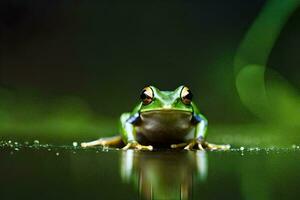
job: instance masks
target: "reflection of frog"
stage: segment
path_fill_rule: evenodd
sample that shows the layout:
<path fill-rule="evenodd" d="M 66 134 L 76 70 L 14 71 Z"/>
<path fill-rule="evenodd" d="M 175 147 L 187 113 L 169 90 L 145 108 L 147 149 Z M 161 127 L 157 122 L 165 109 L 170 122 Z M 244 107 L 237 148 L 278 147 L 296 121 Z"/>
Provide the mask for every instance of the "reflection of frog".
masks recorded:
<path fill-rule="evenodd" d="M 207 156 L 205 151 L 187 152 L 170 152 L 166 151 L 162 152 L 154 152 L 152 153 L 129 150 L 123 152 L 121 155 L 121 174 L 122 180 L 126 183 L 133 184 L 135 189 L 139 192 L 139 199 L 190 199 L 192 195 L 193 184 L 205 181 L 207 176 Z"/>
<path fill-rule="evenodd" d="M 141 94 L 141 102 L 134 108 L 133 112 L 121 114 L 120 123 L 120 128 L 121 136 L 118 136 L 110 138 L 103 138 L 92 142 L 80 144 L 84 147 L 99 145 L 108 146 L 118 145 L 123 142 L 125 143 L 124 149 L 153 150 L 153 145 L 168 145 L 172 148 L 183 148 L 190 150 L 195 148 L 198 149 L 228 149 L 230 145 L 217 145 L 206 143 L 205 138 L 207 125 L 207 121 L 205 117 L 201 115 L 196 106 L 192 101 L 193 96 L 189 88 L 185 86 L 181 86 L 173 91 L 162 91 L 152 86 L 144 88 Z"/>

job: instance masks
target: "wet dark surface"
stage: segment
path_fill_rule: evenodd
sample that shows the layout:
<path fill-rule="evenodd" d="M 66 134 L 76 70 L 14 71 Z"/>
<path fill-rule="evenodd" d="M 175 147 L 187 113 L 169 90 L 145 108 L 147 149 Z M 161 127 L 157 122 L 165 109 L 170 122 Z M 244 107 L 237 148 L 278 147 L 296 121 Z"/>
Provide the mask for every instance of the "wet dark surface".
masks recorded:
<path fill-rule="evenodd" d="M 39 144 L 22 144 L 11 142 L 2 142 L 0 150 L 1 163 L 0 167 L 1 175 L 1 185 L 0 189 L 1 199 L 129 199 L 290 199 L 297 198 L 300 193 L 298 189 L 300 161 L 300 151 L 298 146 L 278 149 L 274 148 L 263 149 L 253 148 L 235 149 L 226 152 L 178 151 L 167 151 L 143 152 L 96 148 L 88 149 L 81 149 L 75 145 L 65 146 L 55 146 Z"/>

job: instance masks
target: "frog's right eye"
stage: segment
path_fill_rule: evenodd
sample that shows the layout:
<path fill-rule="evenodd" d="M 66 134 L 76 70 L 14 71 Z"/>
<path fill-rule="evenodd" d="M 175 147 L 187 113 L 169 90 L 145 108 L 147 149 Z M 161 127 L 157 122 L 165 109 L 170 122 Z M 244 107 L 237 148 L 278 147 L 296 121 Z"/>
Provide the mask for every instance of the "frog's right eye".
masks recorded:
<path fill-rule="evenodd" d="M 183 103 L 187 105 L 189 105 L 191 103 L 193 96 L 193 95 L 188 87 L 184 86 L 182 89 L 181 94 L 181 98 Z"/>
<path fill-rule="evenodd" d="M 150 104 L 152 101 L 154 96 L 153 89 L 152 91 L 151 87 L 145 87 L 142 91 L 140 97 L 144 105 Z"/>

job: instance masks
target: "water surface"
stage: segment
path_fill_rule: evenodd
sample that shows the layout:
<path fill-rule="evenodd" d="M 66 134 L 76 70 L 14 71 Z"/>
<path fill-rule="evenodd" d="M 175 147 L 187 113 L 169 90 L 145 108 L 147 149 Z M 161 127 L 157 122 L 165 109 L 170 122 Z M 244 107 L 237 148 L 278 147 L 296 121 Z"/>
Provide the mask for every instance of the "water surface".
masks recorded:
<path fill-rule="evenodd" d="M 77 147 L 75 143 L 68 146 L 59 146 L 45 145 L 37 142 L 23 144 L 11 142 L 1 142 L 0 148 L 1 162 L 0 168 L 1 174 L 1 199 L 129 199 L 265 199 L 292 199 L 297 198 L 299 193 L 298 186 L 300 178 L 299 172 L 300 166 L 300 151 L 298 146 L 278 149 L 274 148 L 265 149 L 251 148 L 234 149 L 228 152 L 176 151 L 165 151 L 148 152 L 126 151 L 99 148 L 83 149 Z"/>

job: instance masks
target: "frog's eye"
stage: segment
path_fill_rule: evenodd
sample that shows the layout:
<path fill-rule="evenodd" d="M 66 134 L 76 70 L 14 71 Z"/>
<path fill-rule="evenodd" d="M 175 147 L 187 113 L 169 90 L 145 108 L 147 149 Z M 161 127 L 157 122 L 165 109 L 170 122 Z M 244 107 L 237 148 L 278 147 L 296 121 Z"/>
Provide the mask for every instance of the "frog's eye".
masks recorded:
<path fill-rule="evenodd" d="M 193 95 L 188 87 L 184 86 L 181 91 L 181 99 L 183 103 L 188 105 L 189 104 L 191 103 L 193 96 Z"/>
<path fill-rule="evenodd" d="M 145 87 L 142 91 L 140 97 L 144 105 L 150 104 L 152 101 L 154 96 L 153 89 L 152 91 L 151 87 Z"/>

